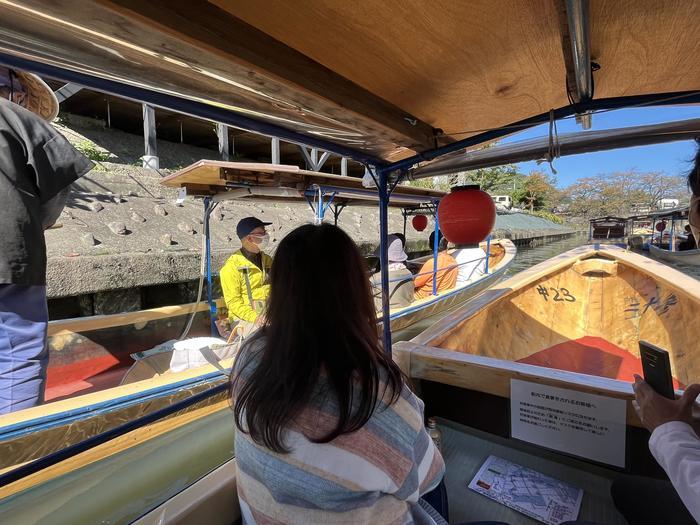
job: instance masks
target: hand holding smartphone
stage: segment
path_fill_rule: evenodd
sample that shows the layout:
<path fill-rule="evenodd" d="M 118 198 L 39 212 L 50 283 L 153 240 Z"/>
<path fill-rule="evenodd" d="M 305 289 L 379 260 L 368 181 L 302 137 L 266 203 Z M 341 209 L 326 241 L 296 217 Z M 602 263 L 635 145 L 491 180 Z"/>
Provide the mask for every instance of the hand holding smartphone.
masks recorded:
<path fill-rule="evenodd" d="M 669 356 L 668 352 L 652 344 L 645 341 L 640 341 L 639 344 L 644 380 L 659 394 L 669 399 L 675 399 Z"/>

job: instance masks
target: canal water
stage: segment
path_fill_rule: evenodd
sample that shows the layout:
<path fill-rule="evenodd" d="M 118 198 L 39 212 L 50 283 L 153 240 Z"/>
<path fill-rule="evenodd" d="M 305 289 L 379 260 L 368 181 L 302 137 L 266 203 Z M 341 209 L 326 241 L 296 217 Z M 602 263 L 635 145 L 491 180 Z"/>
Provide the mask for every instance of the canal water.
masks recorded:
<path fill-rule="evenodd" d="M 524 246 L 518 246 L 516 257 L 506 275 L 508 277 L 571 249 L 588 243 L 587 233 L 583 233 L 534 247 Z M 398 332 L 393 335 L 393 341 L 410 340 L 439 320 L 442 316 L 436 316 L 420 322 L 404 330 Z M 669 263 L 664 263 L 700 280 L 700 267 Z M 441 315 L 447 315 L 448 311 Z"/>

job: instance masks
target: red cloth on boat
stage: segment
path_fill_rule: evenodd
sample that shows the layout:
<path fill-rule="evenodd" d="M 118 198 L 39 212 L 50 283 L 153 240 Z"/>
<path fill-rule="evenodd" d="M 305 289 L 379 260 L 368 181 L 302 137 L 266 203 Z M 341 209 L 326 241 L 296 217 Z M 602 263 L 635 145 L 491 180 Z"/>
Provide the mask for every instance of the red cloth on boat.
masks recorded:
<path fill-rule="evenodd" d="M 518 362 L 591 375 L 630 382 L 634 382 L 634 374 L 643 375 L 641 361 L 638 357 L 600 337 L 585 336 L 581 338 L 564 342 L 540 351 L 518 361 Z M 683 388 L 683 385 L 674 378 L 674 389 Z"/>

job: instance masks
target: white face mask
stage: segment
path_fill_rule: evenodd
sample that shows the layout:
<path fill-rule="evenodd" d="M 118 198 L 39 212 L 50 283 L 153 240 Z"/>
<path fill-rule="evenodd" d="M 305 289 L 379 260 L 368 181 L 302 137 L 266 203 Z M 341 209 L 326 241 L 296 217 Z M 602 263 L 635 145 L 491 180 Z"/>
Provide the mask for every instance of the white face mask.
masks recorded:
<path fill-rule="evenodd" d="M 262 235 L 254 235 L 253 238 L 253 242 L 257 245 L 260 250 L 263 250 L 268 246 L 269 242 L 269 236 L 268 234 L 264 234 Z"/>

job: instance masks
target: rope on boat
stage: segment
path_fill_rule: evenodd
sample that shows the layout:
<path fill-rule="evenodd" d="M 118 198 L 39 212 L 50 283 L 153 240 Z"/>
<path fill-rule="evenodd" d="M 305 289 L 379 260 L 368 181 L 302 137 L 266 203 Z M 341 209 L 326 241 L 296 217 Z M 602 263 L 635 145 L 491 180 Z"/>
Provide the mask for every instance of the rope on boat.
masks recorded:
<path fill-rule="evenodd" d="M 202 392 L 195 394 L 190 397 L 114 428 L 52 453 L 0 475 L 0 487 L 4 487 L 54 465 L 137 429 L 157 421 L 220 393 L 227 391 L 229 386 L 228 380 Z"/>
<path fill-rule="evenodd" d="M 206 235 L 203 228 L 201 238 L 202 240 L 200 254 L 200 274 L 196 299 L 188 321 L 182 333 L 179 338 L 179 340 L 185 339 L 188 335 L 190 331 L 199 306 L 202 301 L 202 297 L 203 285 L 205 277 L 206 255 Z M 211 205 L 207 213 L 210 215 L 218 205 L 219 201 Z"/>

